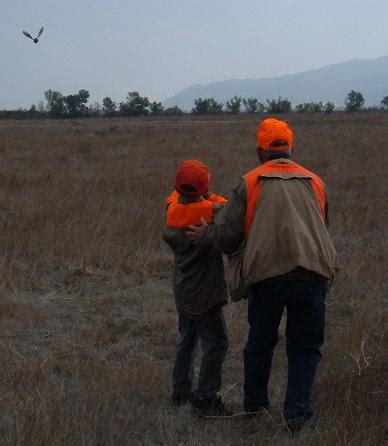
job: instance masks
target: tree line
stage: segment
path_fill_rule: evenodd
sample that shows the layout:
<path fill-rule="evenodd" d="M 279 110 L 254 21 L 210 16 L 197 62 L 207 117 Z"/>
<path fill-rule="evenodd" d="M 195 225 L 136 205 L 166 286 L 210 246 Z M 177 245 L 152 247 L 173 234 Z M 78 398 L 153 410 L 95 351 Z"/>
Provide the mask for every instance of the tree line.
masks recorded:
<path fill-rule="evenodd" d="M 164 108 L 161 102 L 151 101 L 146 96 L 142 96 L 136 91 L 129 92 L 124 101 L 116 103 L 109 97 L 103 98 L 102 103 L 87 104 L 91 95 L 87 89 L 81 89 L 76 93 L 65 96 L 61 92 L 51 89 L 44 92 L 45 102 L 41 102 L 37 105 L 32 105 L 30 109 L 8 110 L 0 111 L 0 118 L 19 119 L 51 118 L 55 119 L 64 118 L 92 117 L 137 116 L 178 116 L 186 113 L 177 106 Z M 267 99 L 266 104 L 253 97 L 245 98 L 236 95 L 224 103 L 216 101 L 213 97 L 195 99 L 190 114 L 197 115 L 236 114 L 243 113 L 256 114 L 260 113 L 277 114 L 294 112 L 301 113 L 332 113 L 335 109 L 335 104 L 331 102 L 311 102 L 301 103 L 294 106 L 287 98 Z M 364 110 L 365 100 L 361 92 L 353 90 L 347 94 L 345 102 L 345 111 L 353 113 Z M 388 95 L 381 100 L 381 109 L 388 109 Z"/>

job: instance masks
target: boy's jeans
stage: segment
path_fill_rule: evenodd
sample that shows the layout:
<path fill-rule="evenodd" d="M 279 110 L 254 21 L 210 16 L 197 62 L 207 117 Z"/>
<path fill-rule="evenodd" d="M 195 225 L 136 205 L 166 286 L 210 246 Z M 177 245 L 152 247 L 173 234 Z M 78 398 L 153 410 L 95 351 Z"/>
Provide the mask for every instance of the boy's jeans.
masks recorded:
<path fill-rule="evenodd" d="M 198 387 L 194 396 L 198 399 L 213 399 L 221 389 L 222 367 L 228 346 L 228 340 L 227 329 L 222 309 L 219 309 L 202 320 L 192 320 L 179 315 L 179 332 L 181 337 L 176 349 L 176 359 L 173 371 L 173 389 L 175 393 L 184 396 L 190 396 L 192 392 L 193 376 L 193 359 L 198 342 L 200 342 L 203 350 L 203 354 L 198 383 Z"/>
<path fill-rule="evenodd" d="M 309 404 L 311 391 L 316 370 L 321 357 L 320 349 L 324 341 L 325 303 L 326 283 L 320 281 L 296 280 L 292 281 L 264 282 L 255 284 L 251 289 L 251 296 L 248 308 L 248 318 L 250 326 L 249 338 L 244 351 L 245 378 L 244 387 L 244 406 L 246 412 L 253 412 L 269 406 L 269 401 L 267 389 L 271 366 L 273 351 L 278 340 L 278 328 L 284 308 L 287 308 L 287 323 L 286 327 L 288 366 L 288 382 L 284 405 L 284 415 L 287 420 L 298 420 L 302 422 L 308 421 L 312 417 L 313 412 Z"/>

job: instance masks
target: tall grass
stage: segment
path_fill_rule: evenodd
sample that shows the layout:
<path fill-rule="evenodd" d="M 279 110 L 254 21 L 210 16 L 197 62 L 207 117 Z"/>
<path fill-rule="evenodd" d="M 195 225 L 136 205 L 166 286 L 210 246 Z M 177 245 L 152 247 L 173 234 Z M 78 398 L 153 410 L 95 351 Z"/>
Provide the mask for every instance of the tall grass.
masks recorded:
<path fill-rule="evenodd" d="M 254 132 L 259 118 L 250 116 L 206 118 L 110 119 L 67 121 L 0 121 L 0 350 L 2 359 L 0 367 L 0 440 L 1 444 L 39 445 L 204 444 L 313 444 L 380 445 L 387 441 L 388 397 L 387 306 L 386 266 L 387 184 L 385 172 L 388 114 L 334 115 L 325 116 L 297 115 L 287 116 L 296 133 L 295 160 L 322 175 L 329 189 L 331 233 L 340 257 L 341 269 L 327 300 L 327 338 L 312 400 L 320 421 L 315 430 L 307 430 L 295 438 L 284 432 L 281 415 L 286 366 L 283 337 L 276 352 L 271 380 L 273 409 L 260 420 L 247 420 L 244 416 L 223 420 L 200 421 L 192 417 L 188 408 L 174 409 L 168 405 L 171 369 L 177 337 L 176 319 L 171 286 L 172 257 L 160 236 L 163 225 L 163 200 L 171 191 L 177 161 L 196 157 L 209 164 L 213 172 L 213 190 L 225 195 L 242 174 L 256 165 Z M 224 388 L 226 402 L 237 412 L 242 411 L 242 351 L 247 336 L 246 305 L 242 303 L 228 305 L 226 312 L 232 344 L 225 363 Z"/>

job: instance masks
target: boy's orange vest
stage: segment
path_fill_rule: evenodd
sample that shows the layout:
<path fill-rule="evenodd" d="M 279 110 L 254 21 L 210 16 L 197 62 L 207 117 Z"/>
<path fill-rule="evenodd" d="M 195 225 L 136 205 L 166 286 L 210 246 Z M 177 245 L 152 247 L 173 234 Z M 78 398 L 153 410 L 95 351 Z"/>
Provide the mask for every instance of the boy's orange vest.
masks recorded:
<path fill-rule="evenodd" d="M 191 225 L 199 225 L 201 221 L 201 217 L 205 218 L 206 223 L 212 222 L 214 217 L 213 208 L 213 203 L 207 200 L 200 200 L 202 201 L 187 203 L 180 203 L 176 201 L 170 202 L 167 210 L 166 223 L 168 227 L 177 228 L 186 228 Z"/>
<path fill-rule="evenodd" d="M 205 199 L 211 202 L 221 204 L 225 204 L 227 203 L 227 199 L 221 196 L 217 195 L 213 193 L 209 193 L 206 197 Z M 179 198 L 179 193 L 175 190 L 165 199 L 165 203 L 167 206 L 174 202 L 177 202 Z"/>
<path fill-rule="evenodd" d="M 260 197 L 260 177 L 271 176 L 275 177 L 279 175 L 280 179 L 282 174 L 291 175 L 289 176 L 295 175 L 299 177 L 310 178 L 312 183 L 312 187 L 316 197 L 323 220 L 325 220 L 325 208 L 326 198 L 325 189 L 322 181 L 317 175 L 297 164 L 293 162 L 284 162 L 270 161 L 254 169 L 243 176 L 245 182 L 247 195 L 247 209 L 245 219 L 245 235 L 249 234 L 255 213 L 255 210 Z"/>

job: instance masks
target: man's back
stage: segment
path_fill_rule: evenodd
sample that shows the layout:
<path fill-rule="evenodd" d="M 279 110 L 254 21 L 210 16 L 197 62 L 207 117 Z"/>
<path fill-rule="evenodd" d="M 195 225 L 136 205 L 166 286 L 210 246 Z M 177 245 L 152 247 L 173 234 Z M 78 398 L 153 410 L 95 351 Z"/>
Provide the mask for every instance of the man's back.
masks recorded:
<path fill-rule="evenodd" d="M 272 172 L 269 176 L 263 175 L 258 179 L 260 190 L 256 203 L 245 250 L 243 274 L 247 282 L 252 284 L 262 280 L 282 275 L 298 268 L 302 268 L 316 273 L 329 280 L 333 278 L 336 266 L 336 253 L 329 236 L 311 178 L 298 173 L 293 176 L 292 171 L 288 174 Z M 300 166 L 293 162 L 291 166 Z M 284 163 L 292 163 L 285 159 Z"/>

